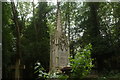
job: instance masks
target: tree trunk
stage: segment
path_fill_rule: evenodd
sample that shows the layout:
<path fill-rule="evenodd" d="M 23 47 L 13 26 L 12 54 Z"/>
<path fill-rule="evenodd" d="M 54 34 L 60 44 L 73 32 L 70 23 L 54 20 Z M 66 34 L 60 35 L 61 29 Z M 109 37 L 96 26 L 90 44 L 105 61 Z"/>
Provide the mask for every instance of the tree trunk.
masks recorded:
<path fill-rule="evenodd" d="M 18 22 L 18 16 L 16 8 L 14 2 L 11 2 L 11 6 L 13 14 L 13 20 L 15 24 L 16 30 L 16 57 L 15 70 L 15 80 L 19 80 L 20 78 L 20 32 L 19 28 L 20 30 Z"/>
<path fill-rule="evenodd" d="M 35 11 L 34 6 L 35 8 L 34 1 L 35 0 L 33 0 L 32 4 L 33 8 L 33 25 L 35 29 L 36 39 L 36 44 L 38 41 L 37 36 L 38 32 L 37 34 L 37 28 L 35 24 Z"/>
<path fill-rule="evenodd" d="M 15 80 L 20 80 L 20 66 L 19 68 L 20 64 L 20 60 L 16 60 L 15 71 Z"/>
<path fill-rule="evenodd" d="M 71 3 L 69 1 L 68 4 L 68 15 L 67 19 L 68 23 L 68 42 L 70 46 L 70 7 L 69 7 Z"/>
<path fill-rule="evenodd" d="M 92 56 L 91 54 L 92 58 L 96 58 L 96 62 L 98 66 L 97 67 L 98 69 L 102 69 L 103 65 L 103 56 L 99 55 L 100 53 L 100 51 L 95 47 L 98 47 L 100 45 L 100 41 L 97 40 L 102 40 L 101 35 L 100 37 L 99 25 L 100 27 L 99 19 L 98 21 L 99 16 L 97 11 L 99 7 L 99 3 L 89 3 L 90 11 L 90 19 L 88 20 L 92 23 L 89 25 L 89 33 L 91 37 L 90 41 L 92 45 L 93 51 L 92 52 Z"/>

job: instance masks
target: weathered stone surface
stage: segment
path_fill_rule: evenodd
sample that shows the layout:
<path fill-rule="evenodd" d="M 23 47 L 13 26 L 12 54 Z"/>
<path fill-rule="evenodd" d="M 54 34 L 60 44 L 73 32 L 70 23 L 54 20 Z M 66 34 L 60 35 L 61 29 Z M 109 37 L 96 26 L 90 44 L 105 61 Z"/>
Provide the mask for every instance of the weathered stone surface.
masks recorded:
<path fill-rule="evenodd" d="M 57 25 L 56 29 L 54 33 L 51 37 L 51 42 L 50 47 L 51 45 L 50 52 L 50 72 L 54 72 L 61 69 L 62 68 L 67 66 L 69 62 L 69 58 L 68 60 L 69 54 L 69 47 L 67 38 L 64 33 L 62 29 L 61 23 L 60 20 L 61 22 L 60 15 L 60 11 L 58 7 L 57 16 Z"/>

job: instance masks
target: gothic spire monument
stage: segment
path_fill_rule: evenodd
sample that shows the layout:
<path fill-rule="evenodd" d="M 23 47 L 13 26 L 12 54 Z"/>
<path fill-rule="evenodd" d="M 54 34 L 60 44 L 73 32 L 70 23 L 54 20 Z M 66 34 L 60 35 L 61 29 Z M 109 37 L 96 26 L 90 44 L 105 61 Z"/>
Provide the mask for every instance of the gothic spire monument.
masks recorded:
<path fill-rule="evenodd" d="M 69 62 L 69 58 L 68 60 L 69 54 L 69 47 L 68 40 L 64 32 L 63 31 L 61 24 L 60 8 L 60 2 L 57 2 L 57 14 L 56 18 L 57 16 L 56 27 L 54 34 L 52 35 L 51 35 L 50 50 L 50 72 L 56 72 L 56 71 L 68 66 Z"/>

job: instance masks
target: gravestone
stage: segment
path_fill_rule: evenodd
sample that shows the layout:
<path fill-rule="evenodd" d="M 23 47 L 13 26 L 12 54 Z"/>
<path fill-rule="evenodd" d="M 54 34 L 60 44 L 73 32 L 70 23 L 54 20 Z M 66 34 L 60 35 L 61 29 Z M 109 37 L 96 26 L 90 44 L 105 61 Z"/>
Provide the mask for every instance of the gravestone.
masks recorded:
<path fill-rule="evenodd" d="M 59 3 L 58 2 L 57 17 L 57 25 L 55 31 L 53 35 L 51 35 L 50 42 L 51 40 L 50 45 L 50 72 L 55 72 L 63 68 L 63 67 L 67 67 L 69 62 L 69 58 L 68 60 L 69 54 L 69 46 L 67 38 L 65 34 L 62 29 L 60 15 Z"/>

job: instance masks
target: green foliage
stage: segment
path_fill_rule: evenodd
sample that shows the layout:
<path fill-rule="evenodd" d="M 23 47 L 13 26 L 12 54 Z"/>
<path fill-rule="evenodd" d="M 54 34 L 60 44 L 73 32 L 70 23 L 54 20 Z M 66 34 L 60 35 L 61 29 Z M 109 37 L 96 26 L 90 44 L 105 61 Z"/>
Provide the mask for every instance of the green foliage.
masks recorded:
<path fill-rule="evenodd" d="M 56 72 L 52 73 L 47 73 L 40 63 L 38 61 L 35 65 L 34 70 L 35 68 L 34 73 L 34 75 L 38 76 L 37 77 L 37 79 L 56 79 L 65 80 L 70 76 L 65 75 L 61 73 Z"/>
<path fill-rule="evenodd" d="M 60 5 L 61 9 L 61 24 L 63 27 L 64 31 L 66 35 L 71 34 L 68 36 L 70 39 L 70 47 L 71 55 L 74 56 L 75 54 L 75 59 L 71 59 L 72 63 L 73 70 L 73 77 L 78 77 L 82 78 L 84 76 L 88 74 L 92 66 L 91 61 L 92 63 L 91 54 L 95 59 L 95 63 L 97 63 L 97 66 L 101 68 L 116 67 L 114 66 L 120 67 L 119 62 L 120 62 L 118 57 L 118 60 L 115 56 L 116 61 L 111 62 L 112 60 L 111 56 L 115 55 L 119 57 L 120 55 L 120 46 L 119 48 L 120 42 L 120 7 L 119 3 L 110 3 L 106 2 L 102 3 L 77 3 L 79 2 L 69 3 L 64 2 Z M 39 60 L 43 67 L 48 71 L 49 67 L 49 61 L 50 43 L 49 45 L 50 39 L 50 33 L 51 35 L 54 33 L 56 22 L 56 5 L 49 5 L 48 7 L 48 3 L 41 3 L 37 4 L 34 11 L 35 11 L 35 15 L 34 16 L 30 15 L 32 14 L 32 3 L 27 2 L 29 3 L 19 2 L 21 3 L 17 3 L 16 7 L 18 14 L 21 35 L 20 38 L 20 50 L 22 59 L 21 62 L 27 67 L 25 71 L 31 71 L 30 74 L 32 74 L 32 71 L 34 67 L 35 62 Z M 8 3 L 4 2 L 3 4 L 2 2 L 2 12 L 3 38 L 2 42 L 3 57 L 3 77 L 10 78 L 11 74 L 10 66 L 14 64 L 15 60 L 14 61 L 15 57 L 16 45 L 15 39 L 16 41 L 16 31 L 14 22 L 12 21 L 13 17 L 12 18 L 13 15 L 11 11 L 11 7 L 10 3 Z M 53 74 L 47 74 L 41 67 L 38 74 L 42 74 L 42 78 L 48 77 L 52 77 L 56 78 L 60 77 L 68 77 L 64 75 L 58 75 L 57 73 Z M 92 50 L 90 50 L 90 46 L 86 45 L 89 43 L 93 44 L 92 45 Z M 80 51 L 79 50 L 79 49 L 84 47 L 85 45 L 86 47 Z M 37 29 L 37 31 L 36 32 L 34 26 L 35 25 Z M 33 18 L 33 16 L 35 21 L 34 23 Z M 114 75 L 111 77 L 115 77 Z M 116 76 L 118 75 L 117 73 Z M 26 76 L 29 77 L 31 76 Z"/>
<path fill-rule="evenodd" d="M 64 75 L 60 75 L 58 78 L 61 80 L 67 80 L 69 77 L 70 76 Z"/>
<path fill-rule="evenodd" d="M 91 80 L 119 80 L 120 78 L 120 73 L 115 71 L 111 71 L 109 72 L 105 70 L 106 71 L 101 71 L 103 72 L 99 73 L 99 77 L 94 79 Z"/>
<path fill-rule="evenodd" d="M 61 73 L 55 72 L 53 73 L 48 73 L 48 74 L 47 78 L 50 79 L 57 79 L 62 80 L 66 80 L 70 77 L 67 75 L 65 75 Z"/>
<path fill-rule="evenodd" d="M 49 11 L 48 9 L 50 8 L 46 5 L 48 4 L 44 2 L 43 4 L 42 2 L 38 4 L 37 8 L 35 8 L 35 15 L 32 17 L 36 17 L 33 19 L 35 20 L 31 19 L 32 20 L 31 23 L 26 29 L 24 33 L 23 37 L 21 41 L 22 43 L 22 47 L 23 45 L 22 49 L 24 53 L 23 55 L 24 63 L 27 65 L 30 65 L 34 67 L 33 65 L 38 61 L 40 61 L 40 62 L 43 66 L 45 69 L 49 69 L 49 55 L 50 45 L 49 41 L 50 43 L 49 29 L 47 23 L 47 17 L 46 17 Z M 28 60 L 30 61 L 32 61 L 28 64 Z"/>
<path fill-rule="evenodd" d="M 39 62 L 38 61 L 35 65 L 35 69 L 34 67 L 35 71 L 34 74 L 38 76 L 37 79 L 46 79 L 48 75 L 45 71 L 45 70 Z"/>
<path fill-rule="evenodd" d="M 79 9 L 79 10 L 77 9 L 79 14 L 77 16 L 75 21 L 76 25 L 76 28 L 79 28 L 75 30 L 76 32 L 76 34 L 82 32 L 84 32 L 83 33 L 82 37 L 79 37 L 77 41 L 73 46 L 74 49 L 77 45 L 82 44 L 79 46 L 85 46 L 89 43 L 93 44 L 92 45 L 92 49 L 91 54 L 92 52 L 92 58 L 96 59 L 95 62 L 96 63 L 97 63 L 98 70 L 105 68 L 109 68 L 108 67 L 104 61 L 108 59 L 111 59 L 112 56 L 119 55 L 120 50 L 118 46 L 120 43 L 120 41 L 118 37 L 119 31 L 119 20 L 120 15 L 116 10 L 120 8 L 120 6 L 117 5 L 120 3 L 109 3 L 107 2 L 101 3 L 97 2 L 99 3 L 83 3 Z M 108 64 L 112 67 L 112 63 Z M 115 65 L 119 64 L 119 62 Z"/>
<path fill-rule="evenodd" d="M 120 74 L 119 71 L 114 71 L 112 70 L 112 71 L 106 71 L 106 70 L 102 71 L 101 73 L 99 73 L 99 77 L 98 77 L 98 80 L 102 80 L 103 79 L 103 80 L 108 80 L 109 78 L 115 78 L 117 79 L 120 78 Z M 104 79 L 103 78 L 104 78 Z"/>
<path fill-rule="evenodd" d="M 11 79 L 11 72 L 12 70 L 10 68 L 11 65 L 14 64 L 14 60 L 13 60 L 15 55 L 14 48 L 15 50 L 15 45 L 13 31 L 14 29 L 11 28 L 13 24 L 11 18 L 11 11 L 10 4 L 6 2 L 5 2 L 3 3 L 2 4 L 2 62 L 3 60 L 2 65 L 2 69 L 3 73 L 1 73 L 5 75 L 3 75 L 3 79 L 6 78 L 4 79 L 9 79 L 7 78 Z"/>
<path fill-rule="evenodd" d="M 72 69 L 72 77 L 77 78 L 81 78 L 85 77 L 88 73 L 90 73 L 91 68 L 93 67 L 92 63 L 91 54 L 91 47 L 92 47 L 90 44 L 85 47 L 85 48 L 78 52 L 77 53 L 75 56 L 75 59 L 73 59 L 69 60 L 73 63 L 71 63 Z"/>

